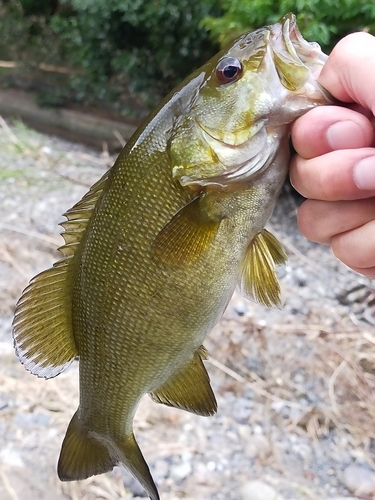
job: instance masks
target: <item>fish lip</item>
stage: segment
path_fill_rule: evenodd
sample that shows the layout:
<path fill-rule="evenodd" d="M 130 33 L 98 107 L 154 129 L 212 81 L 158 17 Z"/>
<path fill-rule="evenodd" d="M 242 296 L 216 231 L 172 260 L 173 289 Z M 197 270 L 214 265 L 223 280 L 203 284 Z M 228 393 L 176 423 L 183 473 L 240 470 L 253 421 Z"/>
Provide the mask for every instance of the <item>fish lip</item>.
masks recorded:
<path fill-rule="evenodd" d="M 296 16 L 292 13 L 288 13 L 280 19 L 280 21 L 271 27 L 272 40 L 271 44 L 274 52 L 281 57 L 299 66 L 303 66 L 313 72 L 322 67 L 328 58 L 328 56 L 322 52 L 318 43 L 314 42 L 309 42 L 304 39 L 299 30 L 297 24 Z"/>
<path fill-rule="evenodd" d="M 322 94 L 326 103 L 337 104 L 338 100 L 332 96 L 332 94 L 320 84 L 317 80 L 319 74 L 328 57 L 321 49 L 320 45 L 316 42 L 309 42 L 305 40 L 298 28 L 296 17 L 293 13 L 288 13 L 280 19 L 282 40 L 286 48 L 288 53 L 297 64 L 303 66 L 309 70 L 314 81 L 314 86 L 317 92 Z"/>
<path fill-rule="evenodd" d="M 289 13 L 284 16 L 281 20 L 282 32 L 282 40 L 289 54 L 296 62 L 301 63 L 302 62 L 292 42 L 293 38 L 294 38 L 300 42 L 304 43 L 305 41 L 302 37 L 298 29 L 295 14 Z"/>

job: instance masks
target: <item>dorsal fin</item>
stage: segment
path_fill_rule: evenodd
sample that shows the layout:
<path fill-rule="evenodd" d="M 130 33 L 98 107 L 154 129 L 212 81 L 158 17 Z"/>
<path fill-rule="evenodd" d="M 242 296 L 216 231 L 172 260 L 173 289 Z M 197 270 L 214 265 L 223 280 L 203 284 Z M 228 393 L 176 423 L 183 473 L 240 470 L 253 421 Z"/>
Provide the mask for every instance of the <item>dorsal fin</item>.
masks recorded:
<path fill-rule="evenodd" d="M 79 353 L 74 339 L 72 323 L 72 308 L 71 301 L 74 266 L 74 254 L 79 245 L 97 203 L 106 185 L 108 174 L 107 172 L 75 206 L 64 214 L 69 219 L 61 224 L 65 230 L 63 234 L 66 243 L 59 249 L 64 257 L 51 268 L 35 276 L 24 291 L 16 306 L 15 315 L 13 322 L 13 335 L 16 352 L 20 360 L 27 370 L 40 377 L 51 378 L 62 372 Z"/>
<path fill-rule="evenodd" d="M 106 185 L 108 179 L 109 171 L 107 171 L 90 189 L 83 198 L 70 209 L 63 214 L 68 219 L 60 224 L 64 229 L 62 235 L 66 243 L 58 249 L 66 257 L 74 254 L 76 249 L 80 242 L 99 199 Z"/>
<path fill-rule="evenodd" d="M 242 294 L 248 298 L 269 307 L 281 307 L 281 294 L 280 287 L 275 269 L 275 265 L 282 264 L 287 261 L 287 257 L 281 245 L 275 237 L 265 229 L 255 236 L 249 246 L 242 267 L 240 286 Z"/>

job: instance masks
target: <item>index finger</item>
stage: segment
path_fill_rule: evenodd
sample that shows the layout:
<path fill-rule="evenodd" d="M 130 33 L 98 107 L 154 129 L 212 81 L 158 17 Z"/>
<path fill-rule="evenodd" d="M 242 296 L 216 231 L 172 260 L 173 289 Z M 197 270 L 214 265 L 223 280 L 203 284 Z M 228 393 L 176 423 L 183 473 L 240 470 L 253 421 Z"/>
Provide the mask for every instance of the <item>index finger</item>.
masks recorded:
<path fill-rule="evenodd" d="M 367 147 L 372 145 L 373 135 L 373 129 L 371 123 L 364 115 L 353 110 L 342 107 L 334 106 L 323 106 L 311 110 L 293 123 L 291 129 L 291 136 L 294 148 L 298 154 L 305 158 L 311 158 L 325 154 L 336 149 L 351 149 Z"/>

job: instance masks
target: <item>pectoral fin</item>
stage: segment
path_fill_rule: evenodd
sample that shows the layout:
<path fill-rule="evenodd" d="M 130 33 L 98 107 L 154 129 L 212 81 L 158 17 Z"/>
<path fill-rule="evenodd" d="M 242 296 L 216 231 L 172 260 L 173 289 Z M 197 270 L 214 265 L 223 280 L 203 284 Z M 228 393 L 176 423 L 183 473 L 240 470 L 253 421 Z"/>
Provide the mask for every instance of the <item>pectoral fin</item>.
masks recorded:
<path fill-rule="evenodd" d="M 276 306 L 281 307 L 281 294 L 280 287 L 274 265 L 283 264 L 287 261 L 287 257 L 281 245 L 273 235 L 264 229 L 262 232 L 255 236 L 248 248 L 248 250 L 244 260 L 242 269 L 240 287 L 243 294 L 250 299 L 269 307 Z"/>
<path fill-rule="evenodd" d="M 186 365 L 160 388 L 156 391 L 150 394 L 153 400 L 156 402 L 182 409 L 203 416 L 210 416 L 216 413 L 217 409 L 217 403 L 210 384 L 209 376 L 203 364 L 202 359 L 207 359 L 207 354 L 205 349 L 202 345 L 199 350 L 195 352 L 193 359 Z"/>
<path fill-rule="evenodd" d="M 210 246 L 216 235 L 220 225 L 221 220 L 218 218 L 210 218 L 202 210 L 200 204 L 201 197 L 197 197 L 176 213 L 156 237 L 153 246 L 154 257 L 165 264 L 172 265 L 180 265 L 189 264 L 200 258 Z"/>
<path fill-rule="evenodd" d="M 272 258 L 275 265 L 283 265 L 287 262 L 288 258 L 283 247 L 280 243 L 275 236 L 266 229 L 264 229 L 259 235 L 263 240 Z"/>

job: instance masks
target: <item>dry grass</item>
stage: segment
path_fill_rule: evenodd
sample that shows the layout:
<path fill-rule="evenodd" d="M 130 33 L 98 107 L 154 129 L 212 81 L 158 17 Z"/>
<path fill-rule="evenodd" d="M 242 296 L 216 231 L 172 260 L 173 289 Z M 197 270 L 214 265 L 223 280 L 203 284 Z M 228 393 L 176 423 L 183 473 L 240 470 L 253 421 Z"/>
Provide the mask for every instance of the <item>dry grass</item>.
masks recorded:
<path fill-rule="evenodd" d="M 343 431 L 350 444 L 362 455 L 357 457 L 365 461 L 375 469 L 375 458 L 372 448 L 372 441 L 375 437 L 375 328 L 357 319 L 355 315 L 341 315 L 333 325 L 327 325 L 318 312 L 302 320 L 299 316 L 292 322 L 264 324 L 250 317 L 225 316 L 220 325 L 214 329 L 208 342 L 211 355 L 210 364 L 226 375 L 219 391 L 248 389 L 252 391 L 256 400 L 264 403 L 269 419 L 286 432 L 308 435 L 313 440 L 319 440 L 335 428 Z M 56 445 L 57 449 L 68 421 L 78 405 L 77 370 L 73 370 L 45 383 L 25 373 L 11 353 L 1 354 L 0 383 L 0 394 L 12 402 L 2 415 L 10 426 L 15 413 L 41 412 L 51 417 L 51 425 L 57 430 Z M 0 227 L 8 235 L 17 234 L 23 241 L 30 256 L 30 263 L 25 264 L 19 249 L 12 245 L 12 237 L 0 239 L 0 264 L 10 269 L 16 278 L 7 287 L 17 291 L 8 293 L 8 302 L 2 301 L 1 310 L 5 311 L 14 307 L 14 294 L 18 294 L 32 263 L 33 254 L 39 259 L 62 242 L 57 236 L 42 234 L 35 228 L 26 229 L 15 220 L 10 226 L 2 220 Z M 56 480 L 53 488 L 71 500 L 124 500 L 129 498 L 124 488 L 122 474 L 115 472 L 111 475 L 92 478 L 84 482 L 61 484 Z M 29 134 L 24 127 L 10 128 L 0 117 L 0 127 L 7 140 L 2 141 L 11 152 L 29 156 L 45 165 L 51 165 L 51 154 L 44 147 L 39 135 Z M 137 427 L 151 432 L 150 419 L 153 425 L 150 453 L 160 457 L 180 451 L 179 443 L 164 444 L 156 436 L 163 426 L 181 426 L 184 417 L 173 418 L 173 410 L 167 409 L 171 417 L 166 421 L 164 410 L 152 410 L 151 415 L 144 409 L 142 415 L 138 414 Z M 92 162 L 106 169 L 113 161 L 104 150 L 102 155 L 96 156 L 78 151 L 70 153 L 69 159 L 58 154 L 54 156 L 54 174 L 73 184 L 90 185 L 85 176 L 76 178 L 59 167 L 68 161 L 72 163 Z M 294 256 L 293 266 L 306 266 L 319 272 L 319 264 L 303 253 L 287 238 L 281 234 L 279 238 Z M 11 500 L 20 500 L 6 469 L 1 467 L 0 476 Z M 367 304 L 372 305 L 374 292 L 370 284 L 361 284 Z M 317 498 L 313 491 L 296 481 L 295 486 L 305 498 Z M 286 418 L 281 416 L 280 408 L 294 409 L 293 416 Z M 281 484 L 282 479 L 269 476 L 263 476 L 270 484 Z M 260 369 L 251 368 L 251 360 L 257 360 Z M 237 341 L 231 339 L 236 331 Z"/>
<path fill-rule="evenodd" d="M 371 441 L 375 438 L 375 334 L 373 326 L 359 322 L 352 313 L 341 325 L 337 324 L 332 328 L 317 323 L 260 325 L 252 320 L 240 319 L 236 322 L 231 319 L 224 318 L 220 327 L 215 329 L 213 345 L 210 349 L 214 357 L 209 360 L 212 364 L 247 389 L 253 391 L 260 401 L 269 405 L 271 413 L 270 419 L 287 432 L 307 433 L 313 441 L 328 435 L 329 431 L 334 428 L 344 431 L 349 443 L 356 448 L 360 447 L 362 451 L 357 458 L 366 462 L 375 470 L 375 456 Z M 236 328 L 241 328 L 246 339 L 240 348 L 236 345 L 222 342 L 223 338 L 228 339 Z M 278 417 L 282 406 L 297 410 L 297 416 L 287 419 Z M 248 358 L 256 359 L 262 365 L 261 376 L 257 372 L 246 367 Z M 294 346 L 298 341 L 303 343 L 303 357 L 294 347 L 283 349 L 282 345 Z M 303 373 L 303 379 L 296 382 L 295 373 Z"/>

